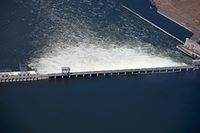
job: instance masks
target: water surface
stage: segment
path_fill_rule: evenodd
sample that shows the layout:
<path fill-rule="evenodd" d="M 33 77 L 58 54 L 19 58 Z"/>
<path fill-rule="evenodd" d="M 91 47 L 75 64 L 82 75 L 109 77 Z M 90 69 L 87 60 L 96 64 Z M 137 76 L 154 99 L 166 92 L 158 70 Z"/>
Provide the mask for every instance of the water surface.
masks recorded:
<path fill-rule="evenodd" d="M 169 74 L 162 75 L 127 76 L 87 79 L 29 82 L 6 84 L 0 84 L 0 132 L 5 133 L 25 133 L 29 132 L 38 133 L 48 132 L 73 133 L 88 132 L 123 133 L 145 133 L 149 132 L 168 133 L 196 133 L 200 132 L 199 124 L 200 122 L 200 89 L 199 72 L 193 72 L 189 73 Z M 190 62 L 191 59 L 178 52 L 175 47 L 177 42 L 140 19 L 125 12 L 121 8 L 122 1 L 106 0 L 91 1 L 87 0 L 70 0 L 66 1 L 62 0 L 53 1 L 41 0 L 1 0 L 0 3 L 0 43 L 0 68 L 8 68 L 17 69 L 20 62 L 26 62 L 30 67 L 38 69 L 41 73 L 59 71 L 61 66 L 70 66 L 74 71 L 90 69 L 90 70 L 137 67 L 163 66 L 180 65 Z M 125 1 L 130 5 L 137 7 L 144 7 L 143 13 L 151 11 L 147 1 L 136 0 L 134 1 Z M 188 32 L 183 32 L 182 37 L 188 36 Z"/>

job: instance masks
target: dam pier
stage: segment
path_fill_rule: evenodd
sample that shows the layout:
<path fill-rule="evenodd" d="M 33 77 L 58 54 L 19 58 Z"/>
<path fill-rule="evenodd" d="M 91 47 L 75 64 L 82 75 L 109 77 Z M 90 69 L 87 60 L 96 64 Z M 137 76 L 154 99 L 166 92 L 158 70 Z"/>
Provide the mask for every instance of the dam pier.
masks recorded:
<path fill-rule="evenodd" d="M 59 79 L 71 79 L 78 78 L 97 77 L 115 76 L 126 75 L 136 75 L 155 74 L 175 73 L 186 72 L 200 70 L 200 60 L 193 60 L 191 65 L 180 66 L 170 67 L 164 67 L 150 68 L 130 69 L 112 70 L 94 71 L 74 72 L 70 72 L 70 68 L 69 67 L 65 67 L 61 68 L 61 72 L 60 73 L 56 73 L 42 74 L 36 72 L 38 71 L 21 71 L 11 72 L 13 71 L 7 72 L 0 72 L 0 83 L 17 82 L 33 81 Z"/>

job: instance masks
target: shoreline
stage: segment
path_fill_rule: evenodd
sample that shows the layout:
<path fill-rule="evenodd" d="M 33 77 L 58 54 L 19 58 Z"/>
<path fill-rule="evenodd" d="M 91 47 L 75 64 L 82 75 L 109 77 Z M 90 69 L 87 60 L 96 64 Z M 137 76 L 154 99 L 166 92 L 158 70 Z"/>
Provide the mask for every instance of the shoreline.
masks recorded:
<path fill-rule="evenodd" d="M 182 44 L 184 44 L 184 42 L 170 33 L 166 31 L 157 25 L 148 20 L 137 13 L 133 11 L 127 7 L 123 5 L 122 6 L 122 7 L 131 13 L 132 13 L 143 20 L 151 25 L 157 29 L 171 37 L 176 40 Z"/>
<path fill-rule="evenodd" d="M 157 13 L 167 18 L 177 24 L 192 32 L 195 32 L 191 29 L 189 28 L 191 27 L 187 27 L 186 25 L 183 24 L 185 23 L 181 23 L 168 16 L 162 12 L 158 10 L 157 9 Z"/>
<path fill-rule="evenodd" d="M 179 11 L 181 12 L 176 12 L 175 8 L 173 11 L 172 5 L 170 5 L 171 3 L 169 1 L 165 2 L 167 1 L 162 1 L 162 2 L 159 0 L 149 0 L 149 1 L 153 7 L 154 6 L 157 10 L 157 14 L 158 13 L 163 16 L 174 22 L 179 25 L 192 32 L 193 32 L 194 35 L 191 38 L 191 39 L 198 40 L 200 39 L 200 26 L 199 28 L 198 24 L 192 25 L 197 21 L 198 21 L 200 24 L 200 18 L 199 21 L 198 20 L 192 18 L 192 15 L 191 18 L 186 17 L 189 15 L 185 12 L 187 12 L 187 10 Z M 181 18 L 180 19 L 180 14 L 184 16 Z M 168 8 L 172 8 L 171 9 L 169 12 Z M 184 4 L 181 5 L 184 6 Z"/>

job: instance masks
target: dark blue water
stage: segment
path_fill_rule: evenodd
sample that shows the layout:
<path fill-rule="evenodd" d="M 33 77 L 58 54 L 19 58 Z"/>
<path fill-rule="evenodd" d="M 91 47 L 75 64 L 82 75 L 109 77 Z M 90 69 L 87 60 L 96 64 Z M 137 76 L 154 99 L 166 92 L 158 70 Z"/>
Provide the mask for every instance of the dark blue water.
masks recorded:
<path fill-rule="evenodd" d="M 2 85 L 0 96 L 1 110 L 0 114 L 1 118 L 1 132 L 5 133 L 26 132 L 42 133 L 43 132 L 68 132 L 72 133 L 87 132 L 91 133 L 95 132 L 118 133 L 125 132 L 130 133 L 135 132 L 140 133 L 144 133 L 148 132 L 152 133 L 156 132 L 169 133 L 196 133 L 200 132 L 199 122 L 200 124 L 200 90 L 199 88 L 200 84 L 199 73 L 182 73 L 180 74 L 158 75 L 141 76 L 121 77 L 76 80 L 50 81 L 46 81 L 30 83 L 19 83 L 6 85 Z"/>
<path fill-rule="evenodd" d="M 30 11 L 26 8 L 25 8 L 14 0 L 8 0 L 10 1 L 3 0 L 1 1 L 0 2 L 0 31 L 1 29 L 0 36 L 0 51 L 1 49 L 0 56 L 0 61 L 1 59 L 0 67 L 1 69 L 6 68 L 17 68 L 19 63 L 21 62 L 25 62 L 26 57 L 30 57 L 34 48 L 33 44 L 32 46 L 29 34 L 33 31 L 34 27 L 32 18 L 34 18 L 34 15 L 30 13 Z"/>
<path fill-rule="evenodd" d="M 27 83 L 22 83 L 6 84 L 0 85 L 0 133 L 28 133 L 26 132 L 41 133 L 45 132 L 52 133 L 56 132 L 65 133 L 78 133 L 82 132 L 91 133 L 100 133 L 104 132 L 109 133 L 148 133 L 200 133 L 200 72 L 190 72 L 188 73 L 157 75 L 135 76 L 110 77 L 106 78 L 68 80 L 52 81 L 43 81 Z M 35 38 L 31 36 L 41 18 L 33 10 L 25 6 L 30 1 L 16 0 L 1 0 L 0 3 L 0 61 L 1 59 L 0 68 L 17 68 L 18 62 L 26 62 L 33 54 L 37 50 L 41 48 L 40 44 L 33 43 Z M 130 19 L 134 19 L 134 26 L 137 27 L 135 35 L 143 41 L 152 43 L 157 46 L 161 45 L 174 50 L 175 41 L 142 21 L 130 16 Z M 155 15 L 155 11 L 149 10 L 149 2 L 141 0 L 127 1 L 129 6 L 133 5 L 133 8 L 139 10 L 148 16 Z M 115 23 L 119 12 L 114 12 L 109 14 L 111 14 L 109 22 Z M 181 39 L 191 34 L 187 31 L 183 31 Z M 180 27 L 176 25 L 173 32 Z M 123 3 L 120 1 L 116 1 L 118 5 Z M 93 21 L 98 22 L 98 17 Z M 165 25 L 168 25 L 168 21 L 165 21 Z M 139 33 L 145 34 L 145 36 L 140 35 Z M 109 0 L 105 0 L 104 2 L 109 2 Z M 21 2 L 28 2 L 23 4 Z"/>
<path fill-rule="evenodd" d="M 130 4 L 130 0 L 125 0 L 124 2 L 125 4 L 123 5 L 125 5 L 145 18 L 150 21 L 157 25 L 172 35 L 178 38 L 184 42 L 186 38 L 189 38 L 194 34 L 181 26 L 173 22 L 167 18 L 161 15 L 156 13 L 157 11 L 157 9 L 151 5 L 152 4 L 147 1 L 149 0 L 132 1 L 132 4 Z M 142 6 L 137 6 L 139 5 L 144 5 Z M 150 8 L 151 7 L 153 8 Z"/>

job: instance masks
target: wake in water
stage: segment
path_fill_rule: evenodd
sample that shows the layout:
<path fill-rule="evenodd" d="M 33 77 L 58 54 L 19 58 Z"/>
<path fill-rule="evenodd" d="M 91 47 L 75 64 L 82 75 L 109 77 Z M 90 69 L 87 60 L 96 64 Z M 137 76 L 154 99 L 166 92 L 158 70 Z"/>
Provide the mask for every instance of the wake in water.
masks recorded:
<path fill-rule="evenodd" d="M 33 32 L 32 36 L 35 40 L 34 42 L 40 48 L 35 52 L 35 56 L 29 60 L 29 66 L 34 69 L 36 69 L 40 73 L 49 73 L 60 72 L 61 67 L 70 67 L 72 72 L 79 71 L 110 70 L 113 69 L 130 69 L 135 68 L 158 67 L 183 65 L 185 64 L 180 61 L 172 59 L 169 55 L 175 56 L 177 53 L 169 49 L 165 49 L 161 47 L 156 47 L 149 43 L 144 42 L 140 38 L 148 35 L 149 25 L 143 25 L 139 19 L 131 17 L 120 10 L 120 2 L 113 0 L 98 0 L 94 2 L 91 0 L 82 0 L 78 1 L 70 0 L 66 1 L 62 0 L 54 1 L 40 0 L 31 2 L 35 5 L 33 11 L 37 16 L 38 23 Z M 138 26 L 143 28 L 139 33 L 138 31 Z"/>

